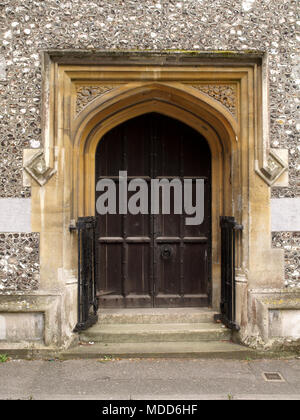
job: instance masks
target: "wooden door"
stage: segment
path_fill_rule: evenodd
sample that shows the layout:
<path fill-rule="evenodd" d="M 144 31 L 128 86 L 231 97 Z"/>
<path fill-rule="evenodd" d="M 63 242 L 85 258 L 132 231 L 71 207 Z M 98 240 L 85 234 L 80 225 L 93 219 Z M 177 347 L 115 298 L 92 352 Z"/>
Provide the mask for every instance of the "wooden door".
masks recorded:
<path fill-rule="evenodd" d="M 119 203 L 117 197 L 117 214 L 97 215 L 97 277 L 99 304 L 103 307 L 163 307 L 208 306 L 210 302 L 211 244 L 211 156 L 207 142 L 199 133 L 177 120 L 155 113 L 151 113 L 129 120 L 107 133 L 100 142 L 96 154 L 96 182 L 107 177 L 115 181 L 118 198 L 119 171 L 127 171 L 128 183 L 135 177 L 144 180 L 149 188 L 149 214 L 119 214 L 118 207 Z M 184 179 L 193 179 L 193 191 L 196 179 L 203 179 L 205 187 L 204 194 L 204 221 L 199 225 L 186 226 L 186 214 L 174 214 L 172 188 L 171 189 L 171 214 L 150 214 L 151 198 L 150 192 L 151 179 L 163 179 L 169 180 L 178 179 L 184 184 Z M 96 201 L 101 193 L 96 191 Z M 129 199 L 135 192 L 128 192 Z"/>

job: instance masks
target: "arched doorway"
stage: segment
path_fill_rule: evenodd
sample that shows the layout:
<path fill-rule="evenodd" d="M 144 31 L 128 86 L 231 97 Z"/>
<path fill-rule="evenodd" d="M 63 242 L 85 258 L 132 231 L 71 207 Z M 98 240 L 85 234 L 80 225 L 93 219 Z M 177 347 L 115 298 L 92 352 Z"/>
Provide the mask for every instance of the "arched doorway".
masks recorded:
<path fill-rule="evenodd" d="M 117 126 L 105 134 L 98 145 L 95 158 L 96 182 L 103 179 L 110 179 L 115 181 L 117 196 L 119 196 L 119 171 L 126 171 L 128 184 L 135 178 L 142 179 L 149 188 L 148 214 L 120 214 L 117 201 L 117 214 L 97 215 L 96 253 L 97 257 L 97 287 L 101 307 L 192 307 L 209 306 L 211 302 L 211 152 L 205 138 L 192 128 L 173 118 L 157 113 L 149 113 L 131 119 Z M 171 187 L 170 214 L 162 214 L 161 207 L 158 214 L 151 214 L 151 181 L 154 179 L 158 180 L 165 179 L 169 181 L 180 180 L 182 187 L 182 205 L 184 201 L 185 181 L 192 179 L 193 203 L 195 207 L 196 191 L 196 181 L 203 182 L 204 194 L 204 218 L 201 224 L 186 225 L 187 214 L 174 214 L 174 191 Z M 128 192 L 129 201 L 135 192 Z M 97 191 L 95 202 L 102 192 Z"/>
<path fill-rule="evenodd" d="M 245 337 L 252 336 L 256 339 L 257 330 L 268 335 L 267 306 L 259 295 L 262 288 L 281 287 L 283 279 L 283 258 L 280 249 L 270 249 L 270 186 L 278 174 L 272 161 L 268 162 L 268 133 L 265 64 L 256 54 L 233 55 L 207 52 L 198 54 L 161 52 L 154 53 L 100 53 L 92 51 L 90 57 L 70 51 L 57 54 L 44 52 L 45 92 L 43 109 L 44 127 L 43 153 L 39 151 L 29 163 L 24 154 L 24 163 L 34 180 L 31 184 L 32 230 L 40 235 L 40 295 L 36 294 L 38 312 L 45 311 L 45 342 L 61 346 L 71 342 L 80 304 L 78 297 L 79 276 L 78 237 L 74 228 L 80 217 L 95 217 L 95 164 L 96 150 L 100 140 L 113 129 L 128 120 L 147 113 L 156 112 L 173 118 L 191 127 L 208 141 L 211 153 L 211 193 L 212 197 L 211 250 L 211 263 L 212 279 L 209 285 L 212 307 L 215 311 L 219 311 L 221 299 L 221 249 L 220 216 L 233 216 L 244 228 L 241 240 L 236 245 L 237 266 L 236 275 L 237 320 Z M 266 309 L 263 316 L 255 316 L 262 304 Z M 46 171 L 37 177 L 37 164 Z M 31 312 L 35 308 L 29 295 Z M 34 152 L 30 148 L 28 158 Z"/>

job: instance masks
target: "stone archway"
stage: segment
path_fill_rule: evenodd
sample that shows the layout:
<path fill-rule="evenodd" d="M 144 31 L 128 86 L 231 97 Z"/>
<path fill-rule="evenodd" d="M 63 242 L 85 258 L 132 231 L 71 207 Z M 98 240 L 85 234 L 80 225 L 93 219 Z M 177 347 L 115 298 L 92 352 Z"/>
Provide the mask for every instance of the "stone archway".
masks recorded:
<path fill-rule="evenodd" d="M 212 299 L 213 307 L 218 311 L 220 299 L 220 241 L 219 218 L 225 214 L 232 214 L 231 199 L 233 192 L 233 187 L 230 181 L 232 160 L 236 146 L 236 124 L 232 124 L 221 113 L 218 118 L 214 113 L 214 108 L 209 104 L 185 91 L 173 89 L 168 86 L 147 83 L 144 88 L 129 88 L 126 92 L 124 102 L 115 91 L 118 100 L 114 97 L 112 103 L 105 101 L 103 105 L 104 96 L 97 99 L 84 110 L 85 116 L 79 114 L 80 127 L 74 130 L 74 158 L 73 179 L 74 191 L 79 192 L 73 200 L 74 208 L 74 214 L 81 216 L 94 215 L 95 209 L 95 181 L 94 177 L 95 169 L 95 154 L 98 143 L 107 132 L 121 123 L 145 113 L 156 112 L 177 119 L 193 128 L 206 138 L 212 153 L 212 202 L 214 203 L 212 211 Z M 239 179 L 239 170 L 236 166 L 235 179 Z M 236 214 L 239 219 L 242 214 Z M 236 188 L 239 188 L 237 180 Z M 224 110 L 225 115 L 229 113 Z"/>
<path fill-rule="evenodd" d="M 237 289 L 237 318 L 242 327 L 241 335 L 249 335 L 258 323 L 248 310 L 248 290 L 267 287 L 281 287 L 283 280 L 283 260 L 281 251 L 271 249 L 270 232 L 270 193 L 269 186 L 282 172 L 281 161 L 269 153 L 262 105 L 264 100 L 261 57 L 253 56 L 239 61 L 235 55 L 224 60 L 219 56 L 207 58 L 197 57 L 188 65 L 186 61 L 170 63 L 171 58 L 167 54 L 164 59 L 146 55 L 141 62 L 129 64 L 123 57 L 102 63 L 99 56 L 92 66 L 86 65 L 84 58 L 74 55 L 73 62 L 53 53 L 46 57 L 47 78 L 45 85 L 45 143 L 44 154 L 34 156 L 26 165 L 27 170 L 37 182 L 32 184 L 32 228 L 41 235 L 41 286 L 43 290 L 60 290 L 59 310 L 61 319 L 58 333 L 62 337 L 69 337 L 76 322 L 77 242 L 73 234 L 69 234 L 69 225 L 80 216 L 94 215 L 95 167 L 95 152 L 98 143 L 109 130 L 128 119 L 150 112 L 158 112 L 187 124 L 206 138 L 212 152 L 212 247 L 213 307 L 218 310 L 220 299 L 220 242 L 219 217 L 223 215 L 233 216 L 245 227 L 242 239 L 238 244 Z M 38 165 L 39 159 L 43 161 L 43 165 Z M 269 263 L 267 269 L 265 265 L 266 258 Z"/>

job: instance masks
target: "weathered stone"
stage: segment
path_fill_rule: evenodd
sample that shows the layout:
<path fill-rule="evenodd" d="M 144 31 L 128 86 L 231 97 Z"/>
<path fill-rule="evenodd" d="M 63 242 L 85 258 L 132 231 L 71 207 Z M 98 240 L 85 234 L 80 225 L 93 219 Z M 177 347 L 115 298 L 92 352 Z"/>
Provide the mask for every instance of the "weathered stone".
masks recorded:
<path fill-rule="evenodd" d="M 10 0 L 2 2 L 0 12 L 3 24 L 2 45 L 0 60 L 0 198 L 5 199 L 21 199 L 33 197 L 34 207 L 32 211 L 35 230 L 39 232 L 43 223 L 54 230 L 44 232 L 41 238 L 41 249 L 47 249 L 47 255 L 43 254 L 43 269 L 48 278 L 43 277 L 42 290 L 56 287 L 58 282 L 69 281 L 62 263 L 62 255 L 72 249 L 75 256 L 76 240 L 70 239 L 71 245 L 58 246 L 57 237 L 68 234 L 66 226 L 68 222 L 57 209 L 61 203 L 49 200 L 51 188 L 69 189 L 65 179 L 57 180 L 45 158 L 52 150 L 39 155 L 37 161 L 31 162 L 30 172 L 41 186 L 49 180 L 50 188 L 46 191 L 35 184 L 31 190 L 28 180 L 23 185 L 23 149 L 45 149 L 44 139 L 48 136 L 41 136 L 49 121 L 42 120 L 41 111 L 42 95 L 45 101 L 48 85 L 42 85 L 45 68 L 40 51 L 56 49 L 63 58 L 66 50 L 76 50 L 79 58 L 83 56 L 83 51 L 118 51 L 131 50 L 138 66 L 138 58 L 133 52 L 151 50 L 157 53 L 157 66 L 160 60 L 159 53 L 164 50 L 184 51 L 191 57 L 198 51 L 204 51 L 209 56 L 218 55 L 226 58 L 233 52 L 248 52 L 255 56 L 262 52 L 267 52 L 269 64 L 265 67 L 269 98 L 268 111 L 270 118 L 270 133 L 265 140 L 274 149 L 287 149 L 289 154 L 289 176 L 284 185 L 274 184 L 271 190 L 272 199 L 295 199 L 300 196 L 299 167 L 299 99 L 300 67 L 297 52 L 299 39 L 297 35 L 297 0 L 283 0 L 279 2 L 245 0 L 241 1 L 233 0 L 192 0 L 185 2 L 159 0 L 127 1 L 117 0 L 113 2 L 78 0 L 67 2 Z M 11 223 L 15 214 L 13 205 L 3 228 L 6 233 L 0 234 L 0 290 L 6 293 L 36 290 L 39 284 L 39 233 L 12 233 L 6 230 L 30 231 L 28 216 L 19 225 Z M 273 247 L 285 250 L 285 285 L 292 289 L 299 285 L 299 236 L 297 232 L 273 232 Z M 101 95 L 110 92 L 115 80 L 104 80 L 101 89 L 90 82 L 85 91 L 81 85 L 77 91 L 77 98 L 70 105 L 66 99 L 65 105 L 84 112 L 85 106 Z M 241 104 L 230 88 L 224 97 L 224 89 L 212 91 L 213 82 L 207 79 L 204 93 L 225 106 L 238 122 Z M 74 323 L 74 303 L 76 296 L 75 289 L 65 293 L 69 300 L 64 309 L 70 325 L 62 324 L 69 335 Z M 271 157 L 265 168 L 265 175 L 271 185 L 281 173 L 280 163 Z M 251 255 L 251 263 L 264 260 L 276 264 L 275 252 L 268 251 L 261 255 L 252 255 L 255 245 L 250 250 L 246 248 L 244 255 Z M 260 210 L 268 211 L 269 201 L 265 200 L 260 190 L 251 191 L 253 207 L 256 198 L 261 209 L 255 209 L 256 215 L 261 214 Z M 257 224 L 257 236 L 252 245 L 259 243 L 269 223 L 268 217 L 262 217 Z M 45 202 L 49 207 L 45 219 L 36 217 Z M 290 218 L 280 221 L 284 229 L 297 225 L 297 216 L 292 225 L 288 225 Z M 265 270 L 255 272 L 256 277 L 264 281 Z M 264 236 L 265 248 L 270 247 L 270 234 Z M 246 203 L 237 200 L 232 204 L 239 208 Z M 51 263 L 55 259 L 58 270 L 51 270 Z M 71 251 L 68 264 L 75 266 Z M 76 275 L 72 271 L 69 282 L 76 280 Z M 58 145 L 54 144 L 53 149 L 56 154 Z M 125 55 L 123 62 L 131 60 Z M 194 85 L 198 87 L 199 81 L 195 80 Z M 91 57 L 88 65 L 94 64 Z M 239 303 L 242 308 L 248 305 Z M 235 83 L 233 78 L 228 84 Z M 60 165 L 65 163 L 62 158 Z M 71 150 L 65 149 L 66 154 Z"/>
<path fill-rule="evenodd" d="M 23 341 L 30 342 L 43 342 L 44 322 L 43 314 L 39 313 L 30 313 L 26 314 L 22 313 L 1 313 L 0 318 L 0 342 L 19 343 Z"/>
<path fill-rule="evenodd" d="M 39 234 L 35 233 L 0 233 L 0 293 L 3 291 L 23 291 L 34 290 L 38 288 L 39 280 Z M 29 249 L 33 250 L 30 252 L 26 251 Z"/>
<path fill-rule="evenodd" d="M 1 157 L 0 172 L 2 185 L 0 190 L 3 197 L 26 197 L 30 195 L 30 189 L 22 187 L 22 148 L 27 147 L 38 147 L 42 144 L 40 111 L 42 78 L 39 51 L 51 48 L 63 49 L 118 50 L 144 50 L 151 49 L 156 51 L 173 49 L 192 51 L 269 51 L 269 60 L 271 147 L 290 148 L 290 187 L 273 189 L 273 196 L 289 197 L 300 194 L 297 178 L 297 167 L 299 163 L 299 150 L 297 150 L 297 139 L 299 119 L 298 107 L 299 103 L 297 92 L 299 88 L 299 60 L 297 56 L 297 0 L 285 0 L 278 2 L 244 0 L 240 1 L 230 0 L 212 2 L 208 0 L 183 2 L 178 7 L 178 2 L 153 1 L 147 0 L 142 3 L 137 0 L 93 3 L 86 0 L 76 0 L 65 3 L 54 3 L 50 0 L 39 2 L 13 0 L 2 5 L 1 17 L 5 23 L 3 41 L 2 63 L 6 63 L 6 76 L 7 84 L 0 86 L 1 102 Z"/>
<path fill-rule="evenodd" d="M 0 198 L 0 211 L 1 215 L 0 222 L 0 232 L 31 232 L 31 200 L 28 198 Z"/>
<path fill-rule="evenodd" d="M 289 231 L 293 232 L 300 231 L 300 198 L 277 198 L 271 200 L 272 226 L 272 231 Z"/>

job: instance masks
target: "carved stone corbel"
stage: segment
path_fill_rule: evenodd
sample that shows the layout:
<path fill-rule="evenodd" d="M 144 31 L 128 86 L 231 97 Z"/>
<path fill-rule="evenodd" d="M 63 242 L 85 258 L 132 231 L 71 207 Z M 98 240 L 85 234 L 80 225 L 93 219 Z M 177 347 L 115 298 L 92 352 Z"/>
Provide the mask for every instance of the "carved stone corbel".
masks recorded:
<path fill-rule="evenodd" d="M 24 166 L 24 170 L 41 186 L 45 185 L 49 180 L 56 172 L 56 169 L 51 168 L 47 166 L 45 159 L 44 152 L 40 151 L 34 155 Z"/>
<path fill-rule="evenodd" d="M 257 160 L 255 163 L 255 169 L 257 174 L 271 187 L 281 175 L 288 169 L 288 165 L 278 156 L 274 150 L 270 150 L 267 157 L 266 164 L 263 166 L 261 168 Z"/>

